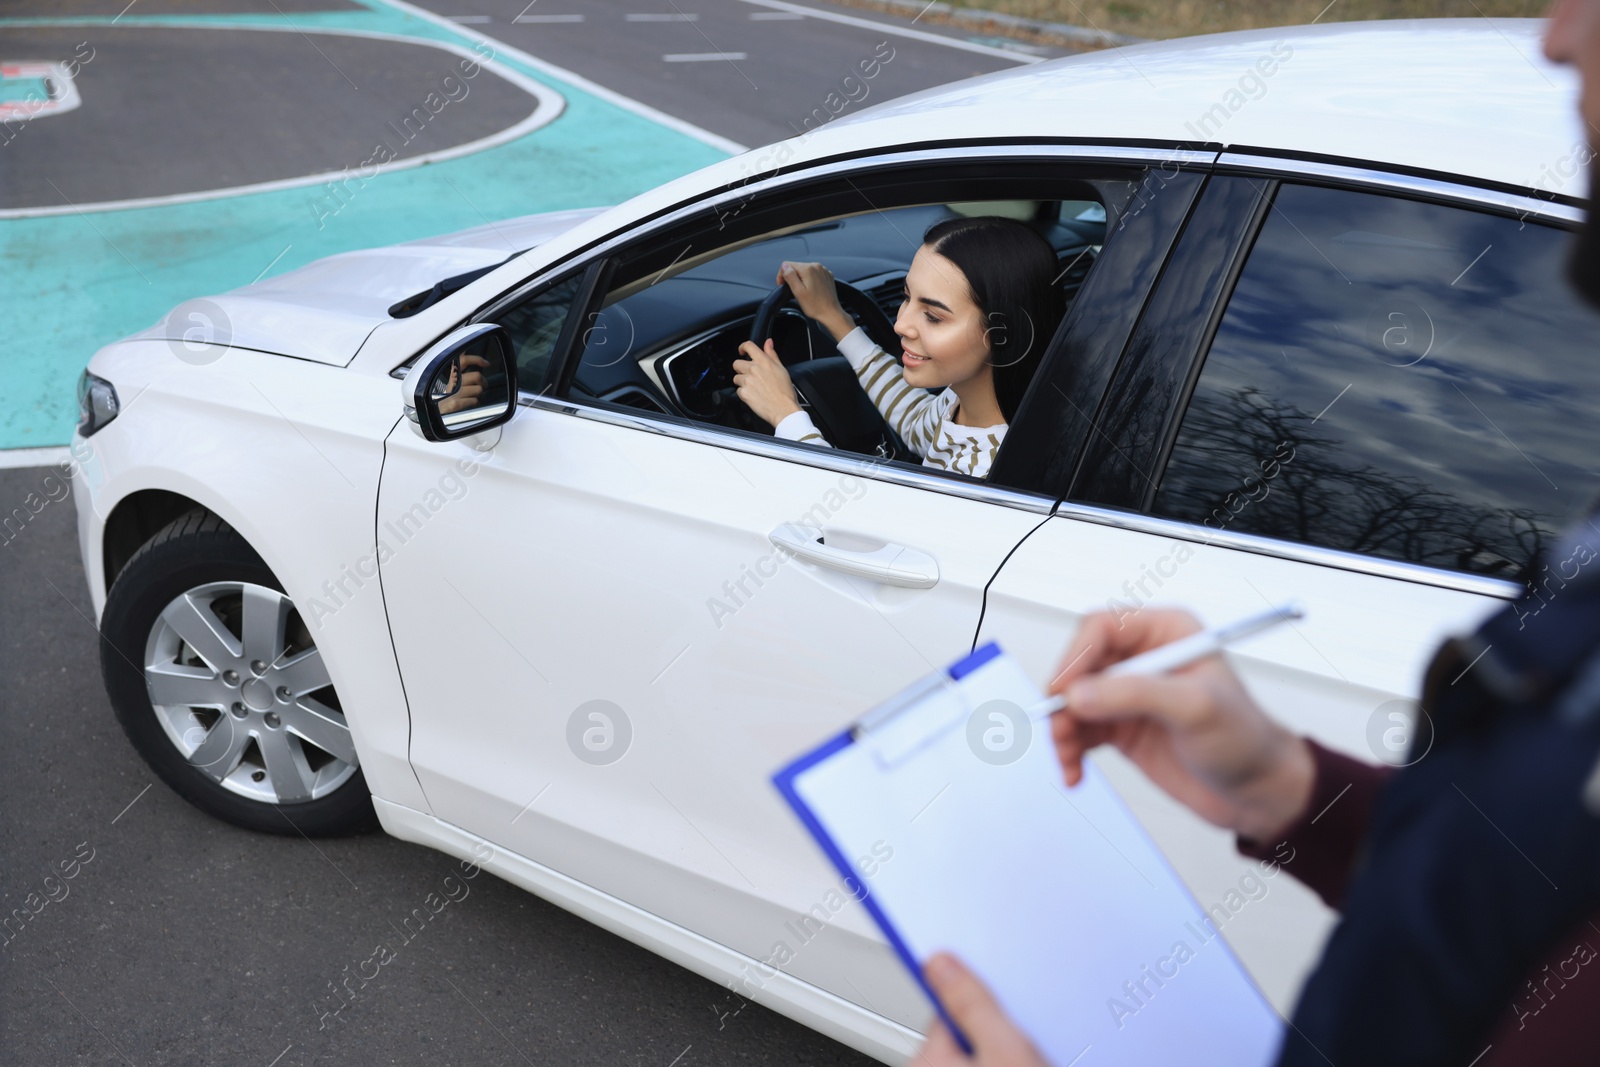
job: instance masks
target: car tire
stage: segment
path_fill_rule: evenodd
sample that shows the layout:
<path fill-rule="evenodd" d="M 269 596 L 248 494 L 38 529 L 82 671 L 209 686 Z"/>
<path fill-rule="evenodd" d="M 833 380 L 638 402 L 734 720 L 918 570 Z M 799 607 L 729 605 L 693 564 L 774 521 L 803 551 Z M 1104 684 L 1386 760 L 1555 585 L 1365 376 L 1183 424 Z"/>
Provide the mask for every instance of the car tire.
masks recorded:
<path fill-rule="evenodd" d="M 377 819 L 345 719 L 315 643 L 277 578 L 241 535 L 210 511 L 195 508 L 161 530 L 128 561 L 109 590 L 101 623 L 101 669 L 112 707 L 134 748 L 173 791 L 210 815 L 253 830 L 311 836 L 345 834 L 373 828 Z"/>

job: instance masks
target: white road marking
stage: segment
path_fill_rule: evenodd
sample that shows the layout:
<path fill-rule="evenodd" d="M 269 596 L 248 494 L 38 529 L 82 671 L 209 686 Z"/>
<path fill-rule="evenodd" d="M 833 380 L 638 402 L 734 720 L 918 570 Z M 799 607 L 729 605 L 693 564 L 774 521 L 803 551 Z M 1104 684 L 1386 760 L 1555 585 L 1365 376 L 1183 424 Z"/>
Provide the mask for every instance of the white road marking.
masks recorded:
<path fill-rule="evenodd" d="M 55 447 L 24 448 L 0 450 L 0 469 L 24 468 L 54 466 L 67 463 L 72 459 L 70 449 L 65 446 Z"/>
<path fill-rule="evenodd" d="M 31 89 L 23 99 L 0 102 L 0 122 L 17 122 L 58 114 L 75 109 L 81 104 L 81 97 L 66 63 L 23 61 L 6 63 L 6 73 L 0 76 L 0 80 L 23 79 L 44 79 L 48 85 L 46 98 L 40 100 Z"/>
<path fill-rule="evenodd" d="M 607 102 L 733 155 L 742 154 L 750 149 L 746 146 L 623 95 L 575 72 L 542 59 L 496 38 L 457 26 L 438 16 L 405 0 L 384 0 L 387 5 L 433 23 L 455 29 L 463 36 L 489 44 L 500 54 L 518 61 Z"/>
<path fill-rule="evenodd" d="M 1050 55 L 1050 50 L 1041 46 L 1030 45 L 1019 41 L 1013 41 L 1007 38 L 998 36 L 974 36 L 966 39 L 975 43 L 986 44 L 1008 51 L 1015 51 L 1039 56 L 1047 59 Z"/>
<path fill-rule="evenodd" d="M 640 23 L 675 22 L 696 22 L 699 18 L 698 14 L 672 13 L 630 13 L 625 15 L 625 21 Z"/>
<path fill-rule="evenodd" d="M 451 21 L 460 24 L 485 24 L 493 22 L 492 16 L 484 15 L 458 15 L 456 16 L 446 16 Z"/>
<path fill-rule="evenodd" d="M 406 170 L 471 154 L 515 140 L 557 119 L 565 110 L 566 100 L 558 91 L 502 63 L 454 43 L 386 32 L 335 28 L 316 28 L 309 32 L 322 35 L 392 41 L 434 48 L 474 62 L 520 89 L 537 101 L 536 110 L 517 124 L 480 139 L 440 151 L 395 159 L 381 166 L 382 173 Z M 343 170 L 202 191 L 72 205 L 0 209 L 0 219 L 34 217 L 143 208 L 234 197 L 249 194 L 318 185 L 348 178 L 349 167 Z M 466 38 L 487 41 L 494 49 L 490 56 L 503 53 L 599 96 L 583 79 L 530 57 L 499 41 L 397 0 L 384 0 L 392 6 L 452 30 Z M 279 33 L 287 32 L 306 33 L 295 26 L 230 25 L 229 31 Z M 166 27 L 217 29 L 214 22 L 172 21 L 161 24 Z M 679 123 L 674 127 L 703 141 L 713 135 L 692 133 L 688 123 Z M 630 110 L 644 106 L 624 104 L 621 99 L 610 101 Z M 663 117 L 655 121 L 670 126 L 677 121 Z M 730 155 L 747 150 L 742 146 L 733 146 Z"/>
<path fill-rule="evenodd" d="M 550 15 L 519 15 L 512 21 L 521 24 L 555 24 L 582 23 L 585 19 L 584 14 L 554 14 Z"/>
<path fill-rule="evenodd" d="M 748 15 L 748 19 L 752 21 L 794 21 L 806 18 L 804 14 L 793 12 L 753 12 Z"/>
<path fill-rule="evenodd" d="M 1002 58 L 1020 64 L 1039 63 L 1041 58 L 902 26 L 897 24 L 852 16 L 780 0 L 742 0 L 742 2 L 771 9 L 868 29 L 878 32 L 966 51 Z"/>
<path fill-rule="evenodd" d="M 666 54 L 662 56 L 662 61 L 670 63 L 705 62 L 718 61 L 736 61 L 748 59 L 746 52 L 715 52 L 713 53 L 686 53 Z"/>
<path fill-rule="evenodd" d="M 491 46 L 491 55 L 504 55 L 608 103 L 734 156 L 748 151 L 750 147 L 669 114 L 495 38 L 463 26 L 403 0 L 383 0 L 389 6 L 453 31 L 470 40 Z M 537 98 L 540 106 L 523 122 L 483 139 L 437 152 L 397 159 L 383 167 L 385 172 L 411 168 L 480 151 L 514 140 L 556 119 L 565 109 L 566 101 L 559 93 L 494 60 L 452 44 L 378 31 L 319 28 L 313 32 L 329 35 L 396 41 L 433 47 L 473 60 Z M 61 215 L 81 211 L 111 211 L 196 202 L 277 190 L 317 185 L 346 177 L 346 170 L 196 192 L 61 206 L 0 209 L 0 219 Z M 175 20 L 162 25 L 215 30 L 214 22 Z M 242 25 L 227 27 L 239 31 L 288 32 L 277 27 Z M 0 466 L 34 466 L 33 462 L 4 463 L 5 450 L 0 450 Z M 64 449 L 26 450 L 49 454 L 67 454 Z"/>

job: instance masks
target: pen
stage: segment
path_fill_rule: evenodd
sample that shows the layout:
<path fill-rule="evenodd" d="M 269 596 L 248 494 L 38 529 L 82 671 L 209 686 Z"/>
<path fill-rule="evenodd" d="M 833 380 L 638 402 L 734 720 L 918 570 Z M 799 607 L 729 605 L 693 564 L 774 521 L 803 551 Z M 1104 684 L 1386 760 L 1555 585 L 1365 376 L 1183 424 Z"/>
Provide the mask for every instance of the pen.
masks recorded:
<path fill-rule="evenodd" d="M 1175 670 L 1221 650 L 1228 645 L 1282 623 L 1304 618 L 1306 610 L 1297 602 L 1293 601 L 1221 626 L 1207 629 L 1116 663 L 1102 672 L 1105 676 L 1136 675 L 1153 675 Z M 1064 695 L 1056 695 L 1034 705 L 1026 711 L 1029 719 L 1041 719 L 1065 707 Z"/>

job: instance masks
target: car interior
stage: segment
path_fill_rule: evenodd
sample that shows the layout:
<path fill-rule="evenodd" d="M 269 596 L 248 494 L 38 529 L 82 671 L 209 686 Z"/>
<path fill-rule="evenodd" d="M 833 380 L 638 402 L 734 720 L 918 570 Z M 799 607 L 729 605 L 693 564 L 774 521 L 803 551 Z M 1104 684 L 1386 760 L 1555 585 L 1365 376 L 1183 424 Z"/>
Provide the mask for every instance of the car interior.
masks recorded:
<path fill-rule="evenodd" d="M 571 376 L 570 395 L 768 436 L 773 428 L 753 413 L 736 394 L 731 366 L 759 315 L 815 424 L 836 448 L 919 463 L 877 411 L 828 335 L 775 292 L 775 275 L 782 260 L 819 261 L 834 273 L 844 306 L 874 341 L 898 359 L 901 351 L 893 327 L 907 270 L 927 228 L 954 216 L 1000 215 L 1026 222 L 1052 243 L 1062 269 L 1058 279 L 1070 304 L 1106 237 L 1106 210 L 1098 200 L 1015 200 L 942 203 L 863 211 L 767 233 L 682 258 L 661 270 L 613 280 L 583 336 L 581 356 Z"/>

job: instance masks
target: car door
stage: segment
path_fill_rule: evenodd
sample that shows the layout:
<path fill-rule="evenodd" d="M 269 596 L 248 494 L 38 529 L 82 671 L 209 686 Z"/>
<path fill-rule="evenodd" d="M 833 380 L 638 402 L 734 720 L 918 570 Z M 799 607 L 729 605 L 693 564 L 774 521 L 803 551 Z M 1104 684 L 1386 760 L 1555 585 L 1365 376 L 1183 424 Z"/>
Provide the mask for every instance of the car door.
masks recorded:
<path fill-rule="evenodd" d="M 1126 616 L 1148 605 L 1186 606 L 1212 625 L 1295 598 L 1309 611 L 1305 620 L 1252 640 L 1229 654 L 1260 703 L 1293 728 L 1358 758 L 1398 763 L 1425 757 L 1430 727 L 1415 703 L 1424 666 L 1442 637 L 1470 628 L 1528 582 L 1556 597 L 1563 577 L 1530 562 L 1600 489 L 1591 446 L 1600 369 L 1591 353 L 1597 318 L 1572 295 L 1562 275 L 1570 210 L 1456 185 L 1328 167 L 1309 177 L 1293 173 L 1305 165 L 1225 156 L 1123 358 L 1067 502 L 1011 555 L 990 589 L 980 639 L 996 638 L 1042 678 L 1052 671 L 1078 619 L 1094 609 Z M 1231 838 L 1165 797 L 1114 751 L 1095 755 L 1274 1003 L 1288 1012 L 1334 918 L 1309 891 L 1236 855 Z"/>
<path fill-rule="evenodd" d="M 905 685 L 971 650 L 986 587 L 1007 555 L 1047 516 L 1057 492 L 1012 488 L 899 463 L 721 429 L 634 406 L 650 391 L 644 378 L 596 397 L 581 374 L 566 382 L 558 356 L 542 395 L 531 395 L 487 450 L 425 442 L 403 424 L 389 439 L 378 514 L 380 536 L 405 537 L 382 562 L 383 586 L 412 715 L 412 761 L 434 815 L 587 885 L 743 953 L 752 961 L 739 991 L 753 998 L 779 969 L 906 1025 L 920 1026 L 928 1009 L 868 921 L 771 787 L 771 772 Z M 594 270 L 539 284 L 492 314 L 525 316 L 552 351 L 615 367 L 602 317 L 570 310 L 591 306 L 585 287 L 612 285 L 597 260 Z M 1106 297 L 1153 282 L 1165 244 L 1150 233 L 1175 230 L 1181 211 L 1148 212 Z M 529 391 L 547 353 L 532 355 L 521 376 Z M 878 855 L 860 858 L 862 872 L 892 859 L 892 841 Z M 707 213 L 708 241 L 723 226 L 727 211 Z M 923 181 L 938 155 L 916 160 Z"/>

